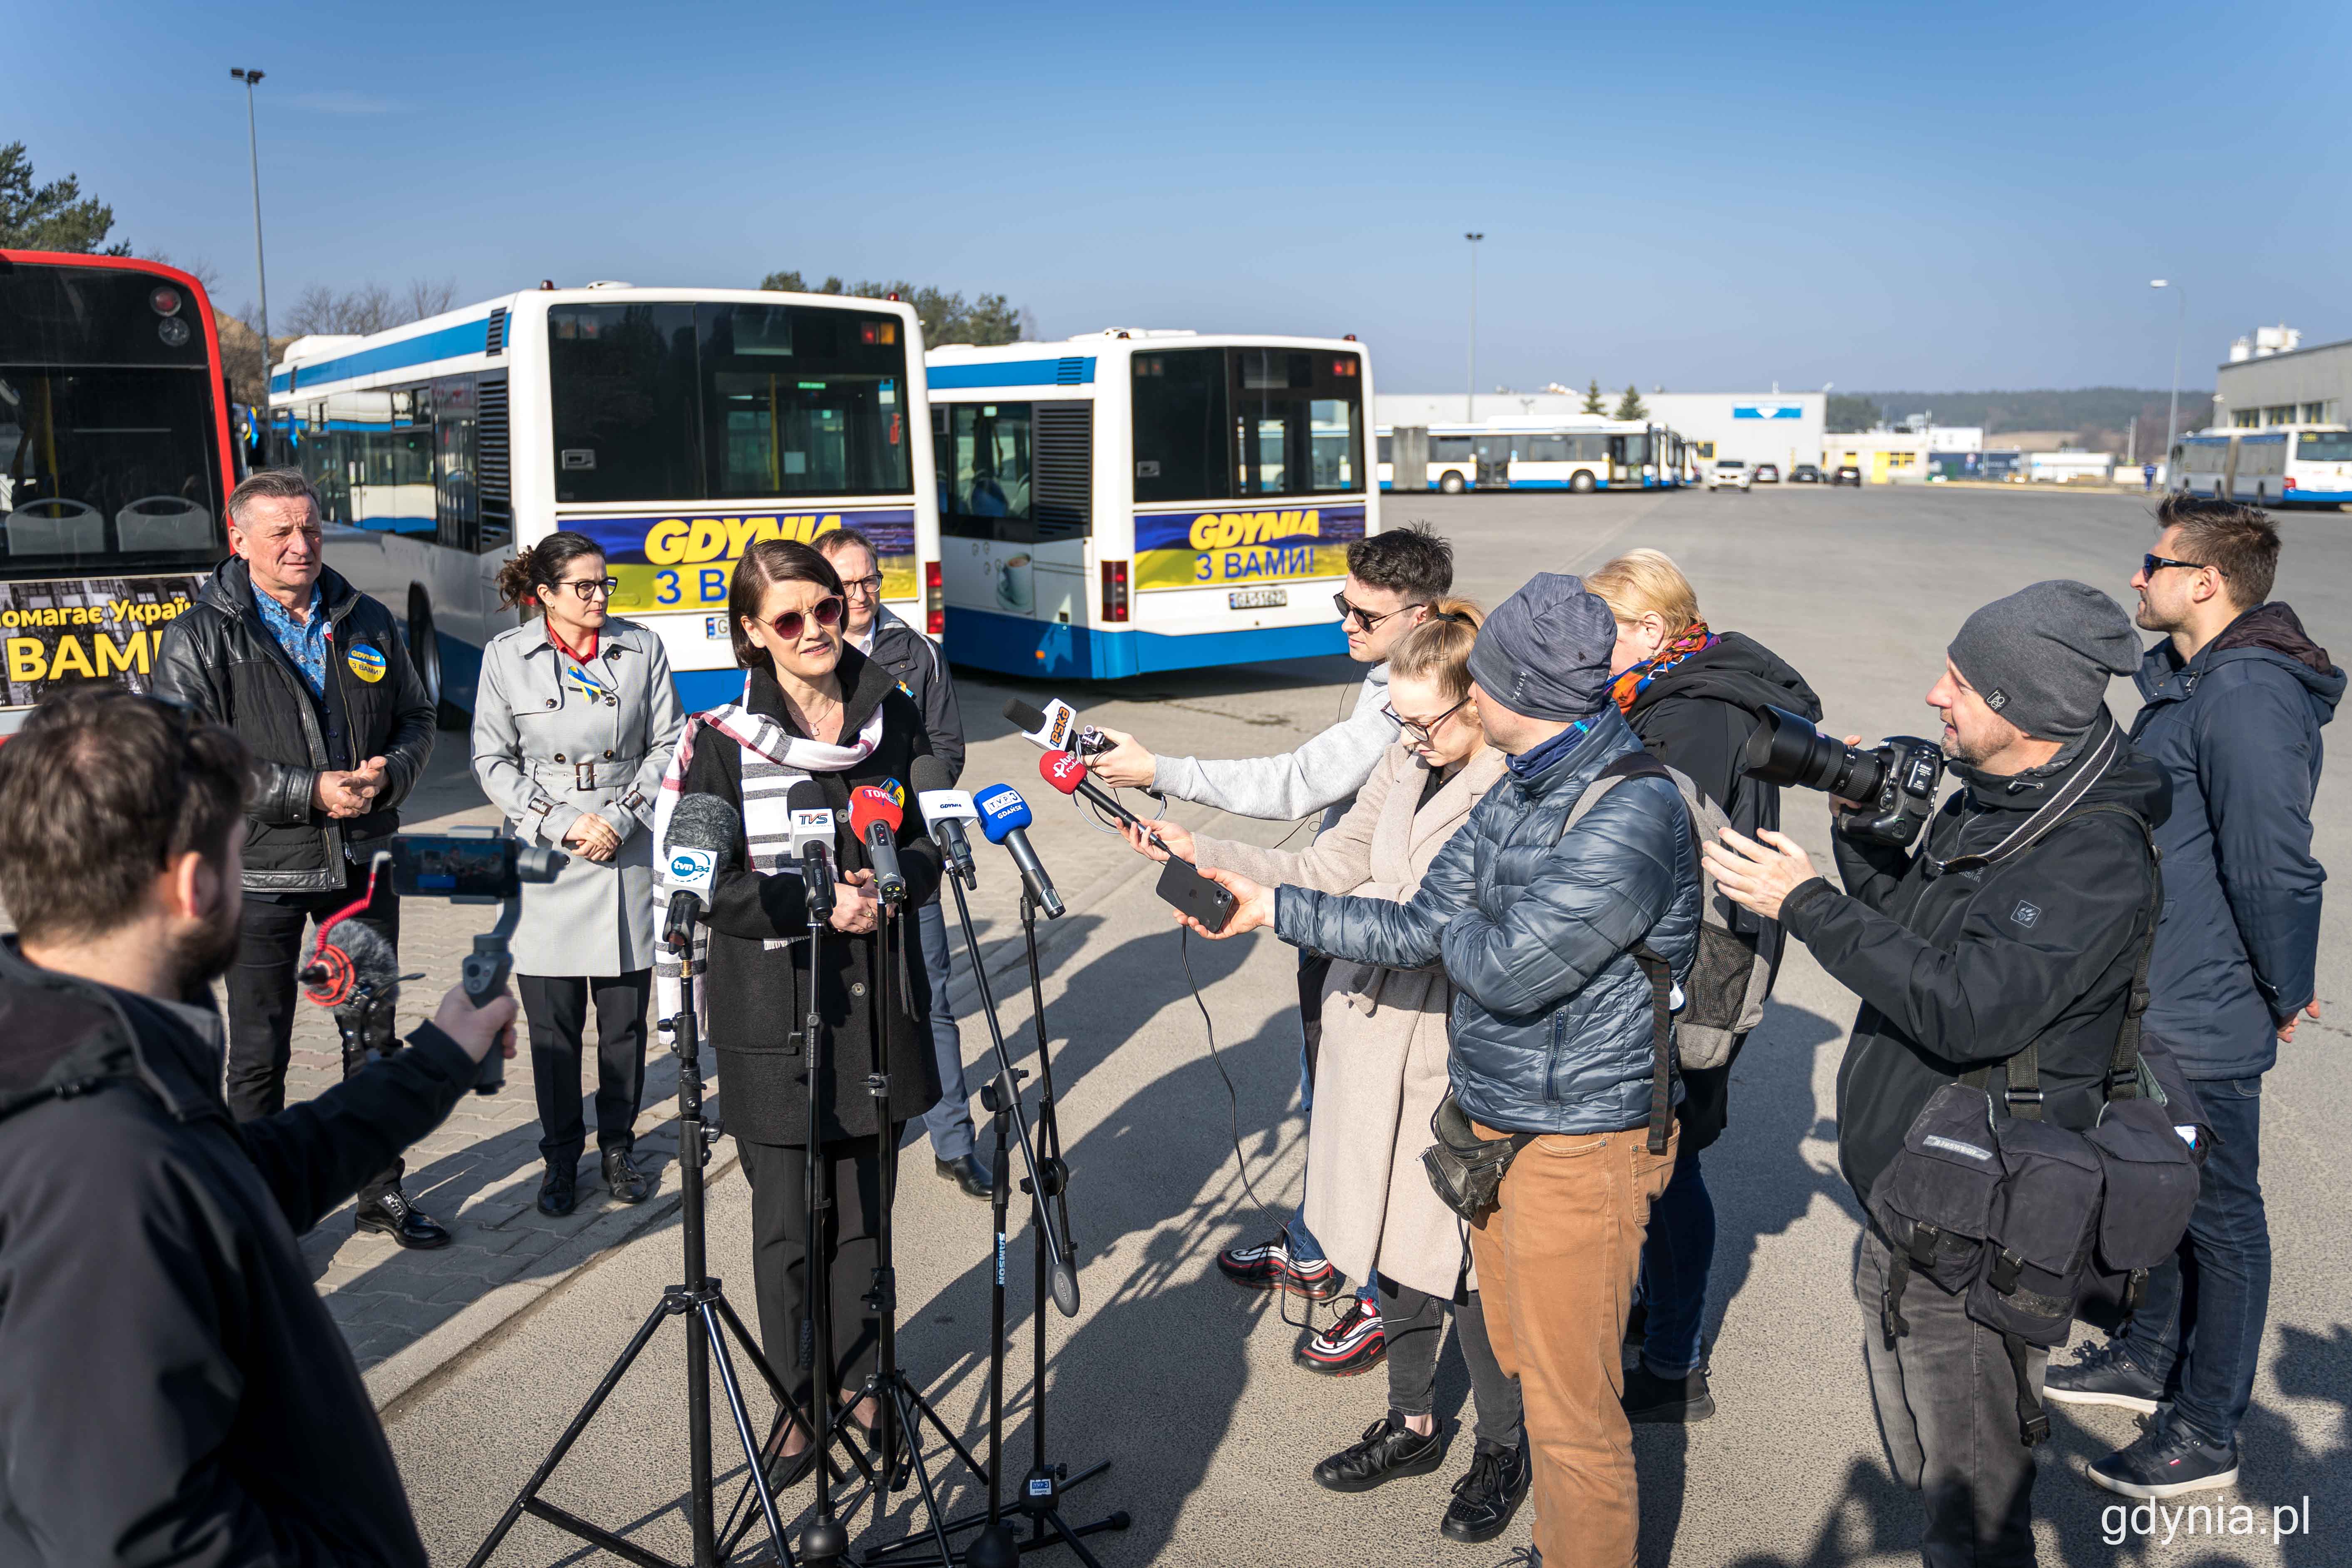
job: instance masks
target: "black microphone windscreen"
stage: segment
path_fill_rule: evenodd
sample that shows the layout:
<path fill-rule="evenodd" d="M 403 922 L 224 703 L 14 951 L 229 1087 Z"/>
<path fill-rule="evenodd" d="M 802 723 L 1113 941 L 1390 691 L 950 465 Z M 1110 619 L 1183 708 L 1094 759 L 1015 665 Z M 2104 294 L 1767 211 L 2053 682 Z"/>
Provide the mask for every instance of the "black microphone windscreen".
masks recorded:
<path fill-rule="evenodd" d="M 812 779 L 804 778 L 791 783 L 786 795 L 787 811 L 831 810 L 830 805 L 821 785 Z"/>
<path fill-rule="evenodd" d="M 723 864 L 731 858 L 740 826 L 738 813 L 725 802 L 709 795 L 697 793 L 682 795 L 672 812 L 665 850 L 692 849 L 711 852 Z"/>
<path fill-rule="evenodd" d="M 396 952 L 392 942 L 374 928 L 350 918 L 335 922 L 326 939 L 351 958 L 355 984 L 366 987 L 372 994 L 381 998 L 397 984 L 399 972 Z"/>
<path fill-rule="evenodd" d="M 954 786 L 944 765 L 935 755 L 925 754 L 914 758 L 908 770 L 909 792 L 918 796 L 927 792 L 949 790 Z"/>
<path fill-rule="evenodd" d="M 1007 721 L 1024 731 L 1035 731 L 1043 729 L 1047 722 L 1046 714 L 1040 709 L 1014 699 L 1004 703 L 1003 712 Z"/>

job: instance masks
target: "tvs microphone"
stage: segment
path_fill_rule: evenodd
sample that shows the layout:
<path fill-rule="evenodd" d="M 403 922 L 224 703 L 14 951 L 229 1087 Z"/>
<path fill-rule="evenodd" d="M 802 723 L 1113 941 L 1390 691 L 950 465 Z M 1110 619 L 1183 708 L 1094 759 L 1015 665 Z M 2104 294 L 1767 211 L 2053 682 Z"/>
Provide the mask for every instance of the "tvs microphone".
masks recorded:
<path fill-rule="evenodd" d="M 984 834 L 991 842 L 1004 845 L 1012 853 L 1032 900 L 1051 918 L 1059 918 L 1066 910 L 1024 831 L 1034 819 L 1024 798 L 1008 785 L 999 784 L 979 792 L 973 796 Z"/>
<path fill-rule="evenodd" d="M 837 826 L 823 787 L 808 778 L 792 783 L 786 795 L 791 855 L 801 868 L 812 923 L 830 919 L 835 908 L 835 873 L 833 857 L 837 838 Z"/>
<path fill-rule="evenodd" d="M 903 902 L 908 888 L 896 852 L 896 834 L 904 818 L 905 789 L 894 779 L 887 779 L 882 785 L 862 785 L 851 793 L 850 827 L 863 843 L 875 875 L 877 895 L 886 905 Z"/>
<path fill-rule="evenodd" d="M 979 813 L 970 793 L 953 789 L 945 767 L 933 756 L 916 757 L 911 766 L 909 783 L 915 792 L 919 810 L 929 832 L 945 853 L 950 873 L 960 878 L 967 888 L 976 889 L 976 871 L 964 823 L 978 820 Z"/>

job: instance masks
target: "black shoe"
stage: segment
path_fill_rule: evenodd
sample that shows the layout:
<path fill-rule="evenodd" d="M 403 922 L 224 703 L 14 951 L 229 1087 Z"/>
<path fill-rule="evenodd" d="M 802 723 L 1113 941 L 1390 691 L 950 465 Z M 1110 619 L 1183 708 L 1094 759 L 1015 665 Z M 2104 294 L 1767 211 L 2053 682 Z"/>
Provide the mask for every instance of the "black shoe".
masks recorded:
<path fill-rule="evenodd" d="M 2116 1406 L 2149 1415 L 2157 1410 L 2163 1392 L 2160 1384 L 2141 1368 L 2118 1342 L 2111 1341 L 2102 1345 L 2085 1347 L 2070 1366 L 2051 1368 L 2046 1375 L 2044 1398 L 2060 1404 Z"/>
<path fill-rule="evenodd" d="M 991 1173 L 981 1164 L 976 1152 L 969 1152 L 954 1161 L 935 1159 L 935 1169 L 940 1177 L 956 1182 L 965 1194 L 986 1202 L 994 1196 Z"/>
<path fill-rule="evenodd" d="M 355 1216 L 354 1232 L 370 1231 L 389 1236 L 405 1249 L 428 1250 L 445 1247 L 452 1240 L 450 1234 L 433 1219 L 414 1208 L 400 1190 L 395 1188 L 377 1199 L 360 1205 Z"/>
<path fill-rule="evenodd" d="M 795 1486 L 809 1475 L 815 1467 L 819 1450 L 813 1442 L 791 1457 L 772 1456 L 767 1460 L 767 1478 L 771 1494 L 779 1494 Z"/>
<path fill-rule="evenodd" d="M 553 1217 L 563 1217 L 572 1213 L 576 1204 L 576 1160 L 548 1161 L 537 1199 L 537 1207 L 541 1214 Z"/>
<path fill-rule="evenodd" d="M 1705 1368 L 1697 1368 L 1680 1379 L 1659 1377 L 1640 1363 L 1627 1373 L 1621 1403 L 1630 1423 L 1693 1423 L 1710 1417 L 1716 1410 Z"/>
<path fill-rule="evenodd" d="M 1480 1447 L 1475 1454 L 1470 1469 L 1453 1488 L 1454 1498 L 1441 1524 L 1441 1533 L 1448 1539 L 1469 1543 L 1484 1542 L 1503 1533 L 1529 1490 L 1532 1467 L 1524 1447 L 1507 1452 Z"/>
<path fill-rule="evenodd" d="M 2175 1419 L 2154 1426 L 2127 1447 L 2088 1467 L 2087 1476 L 2097 1487 L 2135 1499 L 2161 1500 L 2189 1492 L 2233 1487 L 2238 1478 L 2238 1455 L 2235 1448 L 2211 1446 Z"/>
<path fill-rule="evenodd" d="M 1315 1480 L 1326 1489 L 1345 1493 L 1363 1492 L 1396 1478 L 1431 1473 L 1442 1466 L 1448 1441 L 1441 1421 L 1427 1436 L 1417 1434 L 1390 1415 L 1384 1415 L 1367 1428 L 1360 1441 L 1319 1463 L 1313 1471 Z"/>
<path fill-rule="evenodd" d="M 617 1147 L 603 1151 L 601 1158 L 603 1177 L 612 1196 L 620 1203 L 630 1205 L 641 1204 L 650 1194 L 652 1184 L 648 1177 L 632 1163 L 629 1149 Z"/>

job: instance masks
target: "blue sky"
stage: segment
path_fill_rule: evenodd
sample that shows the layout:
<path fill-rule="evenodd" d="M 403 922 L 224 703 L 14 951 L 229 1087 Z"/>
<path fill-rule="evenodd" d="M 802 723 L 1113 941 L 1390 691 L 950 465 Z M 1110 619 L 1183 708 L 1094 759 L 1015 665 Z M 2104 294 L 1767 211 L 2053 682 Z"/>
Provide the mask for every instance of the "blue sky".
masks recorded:
<path fill-rule="evenodd" d="M 2352 7 L 2133 5 L 1105 6 L 417 4 L 371 7 L 263 3 L 20 5 L 10 24 L 10 104 L 0 139 L 25 139 L 43 175 L 76 172 L 139 247 L 210 261 L 231 310 L 254 294 L 244 96 L 227 68 L 260 66 L 261 167 L 273 300 L 288 303 L 307 285 L 453 278 L 463 301 L 552 279 L 749 286 L 777 267 L 1005 291 L 1053 337 L 1118 324 L 1360 334 L 1387 390 L 1453 390 L 1465 379 L 1467 230 L 1480 229 L 1478 381 L 1531 390 L 1552 379 L 1679 390 L 2165 385 L 2170 379 L 2175 302 L 2146 283 L 2167 275 L 2189 290 L 2184 384 L 2206 386 L 2231 338 L 2282 318 L 2316 342 L 2352 337 L 2352 221 L 2341 121 Z"/>

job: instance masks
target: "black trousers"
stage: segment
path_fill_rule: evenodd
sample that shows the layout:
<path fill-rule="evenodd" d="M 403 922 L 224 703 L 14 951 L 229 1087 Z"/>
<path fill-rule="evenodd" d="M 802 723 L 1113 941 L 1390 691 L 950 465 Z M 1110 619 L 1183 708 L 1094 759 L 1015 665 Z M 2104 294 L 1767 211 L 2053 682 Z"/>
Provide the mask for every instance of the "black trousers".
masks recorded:
<path fill-rule="evenodd" d="M 1471 1378 L 1477 1447 L 1507 1454 L 1519 1450 L 1523 1437 L 1523 1409 L 1519 1383 L 1500 1369 L 1486 1332 L 1480 1293 L 1471 1290 L 1455 1302 L 1381 1277 L 1379 1282 L 1391 1410 L 1401 1416 L 1433 1415 L 1433 1385 L 1447 1307 L 1452 1306 L 1459 1345 Z"/>
<path fill-rule="evenodd" d="M 542 1129 L 540 1151 L 550 1164 L 576 1163 L 584 1147 L 581 1073 L 587 1011 L 593 999 L 598 1035 L 598 1084 L 594 1098 L 600 1151 L 630 1149 L 644 1084 L 652 971 L 645 968 L 614 977 L 558 977 L 516 974 L 517 988 L 528 1025 L 536 1099 Z"/>
<path fill-rule="evenodd" d="M 346 889 L 321 893 L 245 897 L 236 957 L 226 977 L 229 1009 L 229 1036 L 225 1089 L 231 1111 L 240 1122 L 271 1116 L 283 1110 L 299 970 L 310 949 L 304 940 L 308 927 L 352 903 L 366 891 L 367 871 L 353 868 Z M 386 889 L 357 920 L 377 931 L 397 947 L 400 903 Z M 362 1188 L 357 1196 L 363 1205 L 398 1188 L 405 1163 L 397 1159 Z M 366 1064 L 367 1050 L 344 1047 L 342 1073 L 346 1079 Z"/>
<path fill-rule="evenodd" d="M 754 1288 L 763 1351 L 803 1406 L 809 1398 L 814 1358 L 813 1332 L 806 1319 L 806 1147 L 763 1144 L 738 1139 L 740 1160 L 752 1191 Z M 873 1289 L 881 1209 L 881 1167 L 872 1138 L 823 1144 L 819 1152 L 833 1201 L 820 1241 L 826 1260 L 834 1359 L 833 1389 L 859 1387 L 877 1368 L 880 1325 L 861 1300 Z M 895 1191 L 900 1126 L 892 1128 L 890 1162 Z"/>

